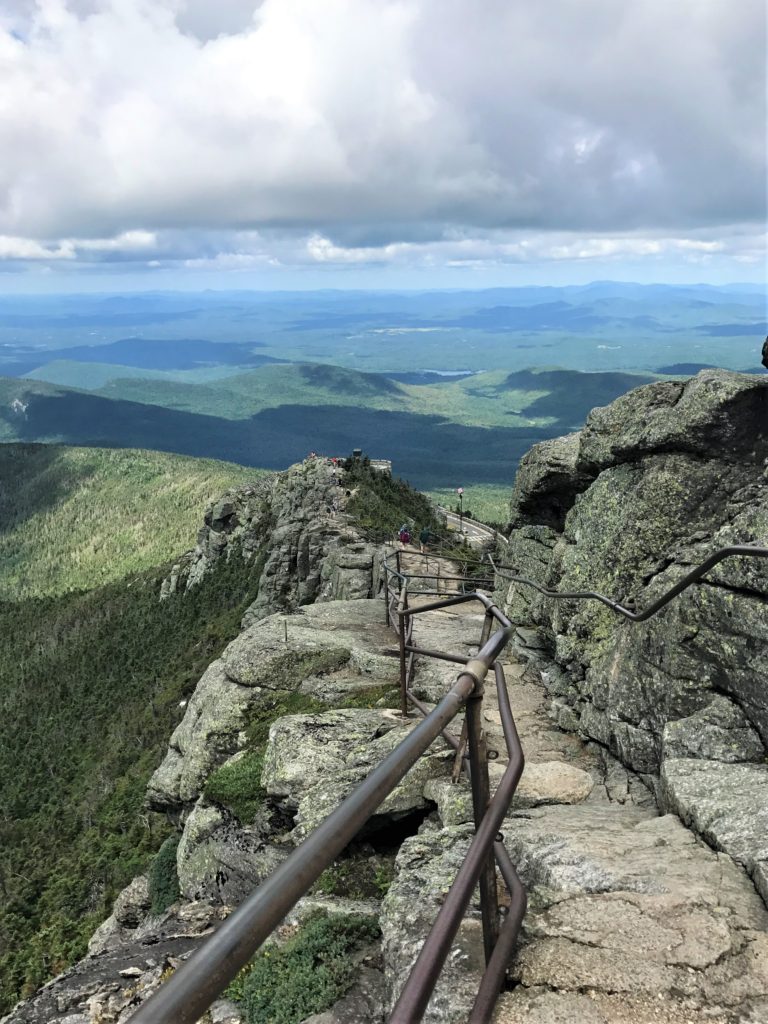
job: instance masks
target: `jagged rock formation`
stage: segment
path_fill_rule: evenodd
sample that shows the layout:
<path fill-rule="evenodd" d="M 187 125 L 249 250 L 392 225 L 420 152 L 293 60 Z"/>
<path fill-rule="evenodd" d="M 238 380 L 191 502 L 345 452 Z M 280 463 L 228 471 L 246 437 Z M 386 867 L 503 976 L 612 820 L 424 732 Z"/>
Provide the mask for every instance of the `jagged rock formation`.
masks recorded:
<path fill-rule="evenodd" d="M 730 544 L 766 543 L 768 539 L 768 385 L 759 377 L 710 369 L 689 380 L 648 384 L 591 413 L 582 432 L 536 446 L 524 457 L 511 499 L 511 529 L 505 562 L 550 589 L 597 591 L 644 609 L 715 549 Z M 768 561 L 744 558 L 725 561 L 655 618 L 643 624 L 626 623 L 598 602 L 555 601 L 515 583 L 503 590 L 503 600 L 529 658 L 538 662 L 552 700 L 551 712 L 560 725 L 599 742 L 626 765 L 653 780 L 668 762 L 662 794 L 667 806 L 692 823 L 707 819 L 703 834 L 746 864 L 757 880 L 764 877 L 765 846 L 755 840 L 749 853 L 732 836 L 752 834 L 755 807 L 736 780 L 738 763 L 763 761 L 768 740 L 768 688 L 765 683 L 768 585 Z M 715 788 L 730 806 L 728 827 L 697 811 L 696 787 Z M 677 766 L 691 757 L 710 762 L 694 776 Z"/>
<path fill-rule="evenodd" d="M 196 548 L 181 559 L 163 585 L 162 596 L 195 586 L 221 558 L 228 558 L 236 547 L 259 574 L 259 594 L 246 616 L 246 622 L 253 622 L 275 610 L 287 610 L 316 601 L 370 597 L 376 588 L 375 576 L 378 570 L 377 547 L 366 542 L 345 512 L 348 498 L 343 469 L 323 458 L 313 458 L 272 476 L 262 478 L 252 485 L 229 491 L 207 511 Z"/>

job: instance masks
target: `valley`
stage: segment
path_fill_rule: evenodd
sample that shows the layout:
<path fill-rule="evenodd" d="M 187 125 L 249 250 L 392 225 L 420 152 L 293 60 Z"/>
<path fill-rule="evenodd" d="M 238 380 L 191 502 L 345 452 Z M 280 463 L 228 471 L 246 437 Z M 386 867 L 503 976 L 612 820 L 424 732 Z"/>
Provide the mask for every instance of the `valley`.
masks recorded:
<path fill-rule="evenodd" d="M 399 293 L 151 293 L 128 297 L 0 298 L 0 440 L 155 449 L 279 470 L 305 456 L 308 445 L 328 454 L 347 454 L 354 446 L 394 461 L 395 471 L 421 489 L 511 485 L 519 458 L 535 442 L 579 428 L 590 408 L 608 403 L 631 388 L 663 376 L 686 376 L 709 364 L 761 373 L 758 350 L 765 331 L 764 294 L 754 287 L 666 287 L 598 283 L 587 287 L 495 289 L 482 292 Z"/>
<path fill-rule="evenodd" d="M 168 833 L 162 819 L 142 812 L 145 785 L 183 702 L 210 659 L 237 633 L 241 613 L 255 595 L 254 582 L 241 557 L 226 562 L 187 600 L 158 601 L 160 586 L 172 560 L 193 543 L 206 506 L 228 488 L 259 480 L 259 474 L 241 467 L 143 451 L 84 449 L 23 444 L 0 446 L 0 742 L 0 1014 L 84 951 L 88 937 L 107 912 L 114 894 L 147 862 Z"/>
<path fill-rule="evenodd" d="M 201 510 L 228 488 L 257 478 L 262 472 L 227 463 L 128 449 L 77 448 L 34 444 L 0 444 L 0 601 L 53 596 L 103 585 L 163 563 L 186 547 L 198 526 Z"/>

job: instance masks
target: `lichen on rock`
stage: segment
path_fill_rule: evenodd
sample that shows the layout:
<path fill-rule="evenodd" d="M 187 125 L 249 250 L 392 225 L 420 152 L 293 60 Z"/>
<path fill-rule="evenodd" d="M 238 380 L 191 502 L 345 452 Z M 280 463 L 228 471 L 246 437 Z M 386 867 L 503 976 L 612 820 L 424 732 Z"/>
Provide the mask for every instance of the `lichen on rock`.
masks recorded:
<path fill-rule="evenodd" d="M 258 480 L 255 484 L 229 491 L 209 508 L 195 548 L 182 557 L 163 584 L 161 597 L 196 586 L 221 558 L 230 558 L 236 550 L 252 567 L 258 582 L 258 595 L 243 617 L 246 626 L 277 610 L 290 610 L 317 601 L 362 599 L 373 596 L 378 585 L 378 545 L 369 543 L 361 534 L 351 516 L 346 513 L 347 498 L 343 483 L 343 469 L 323 458 L 314 458 Z"/>
<path fill-rule="evenodd" d="M 751 375 L 707 369 L 688 381 L 667 381 L 646 385 L 591 413 L 582 432 L 563 440 L 562 454 L 549 441 L 530 450 L 513 492 L 507 564 L 551 589 L 595 591 L 644 609 L 719 546 L 762 542 L 768 535 L 768 382 Z M 637 772 L 657 775 L 665 753 L 759 761 L 768 742 L 768 691 L 764 685 L 768 563 L 744 558 L 725 561 L 656 617 L 643 624 L 626 623 L 597 601 L 555 601 L 515 583 L 503 588 L 502 596 L 528 658 L 557 666 L 553 691 L 558 719 L 600 743 Z M 551 509 L 569 495 L 571 503 L 559 524 Z M 722 722 L 739 720 L 739 727 L 706 720 L 714 703 Z M 700 724 L 702 733 L 697 742 L 692 731 Z"/>

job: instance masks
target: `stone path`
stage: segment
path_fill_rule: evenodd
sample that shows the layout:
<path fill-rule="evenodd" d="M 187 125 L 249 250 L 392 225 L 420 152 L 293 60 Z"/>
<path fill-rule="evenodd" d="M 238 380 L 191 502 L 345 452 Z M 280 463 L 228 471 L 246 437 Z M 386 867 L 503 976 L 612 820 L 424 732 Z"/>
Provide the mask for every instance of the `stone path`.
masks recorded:
<path fill-rule="evenodd" d="M 461 566 L 458 562 L 437 554 L 429 552 L 422 553 L 414 548 L 407 548 L 400 551 L 401 571 L 411 576 L 409 583 L 409 602 L 413 605 L 414 597 L 420 590 L 426 589 L 447 595 L 460 592 L 456 577 L 461 577 Z M 417 577 L 422 574 L 429 578 L 423 580 Z"/>
<path fill-rule="evenodd" d="M 679 1024 L 703 1020 L 724 1024 L 768 1022 L 768 914 L 749 877 L 728 855 L 711 850 L 672 815 L 659 816 L 654 798 L 642 782 L 597 746 L 558 729 L 547 716 L 544 689 L 533 670 L 512 661 L 505 666 L 510 698 L 528 764 L 504 829 L 506 845 L 529 892 L 529 906 L 517 954 L 508 973 L 509 988 L 499 1000 L 495 1024 Z M 467 787 L 439 778 L 427 783 L 426 795 L 436 802 L 442 828 L 432 825 L 405 843 L 397 860 L 401 868 L 383 908 L 384 953 L 401 973 L 407 966 L 388 927 L 388 916 L 395 922 L 410 891 L 432 902 L 431 915 L 420 914 L 424 929 L 439 906 L 447 860 L 458 862 L 469 840 L 471 808 Z M 427 1017 L 428 1021 L 465 1021 L 481 965 L 476 905 L 469 915 Z M 479 636 L 483 616 L 465 607 L 422 615 L 415 628 L 416 643 L 466 653 Z M 435 701 L 456 676 L 456 665 L 426 661 L 420 665 L 414 690 L 425 699 Z M 487 688 L 485 719 L 489 743 L 501 756 L 490 768 L 496 778 L 503 772 L 505 752 L 493 685 Z M 429 891 L 429 859 L 441 882 L 436 893 Z"/>

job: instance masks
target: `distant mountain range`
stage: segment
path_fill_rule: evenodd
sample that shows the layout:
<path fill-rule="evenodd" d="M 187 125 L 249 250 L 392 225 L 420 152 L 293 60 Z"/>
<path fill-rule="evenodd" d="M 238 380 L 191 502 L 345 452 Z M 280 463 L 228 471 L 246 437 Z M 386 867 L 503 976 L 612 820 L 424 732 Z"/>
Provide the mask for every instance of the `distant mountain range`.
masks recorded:
<path fill-rule="evenodd" d="M 660 374 L 687 374 L 709 365 L 762 373 L 760 350 L 766 333 L 764 292 L 754 286 L 676 286 L 597 282 L 585 286 L 502 288 L 479 291 L 387 293 L 369 292 L 144 294 L 135 296 L 0 297 L 0 437 L 93 445 L 140 446 L 281 469 L 313 448 L 340 454 L 358 446 L 395 461 L 396 470 L 423 488 L 512 481 L 519 457 L 537 440 L 579 428 L 589 410 Z"/>

